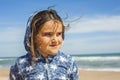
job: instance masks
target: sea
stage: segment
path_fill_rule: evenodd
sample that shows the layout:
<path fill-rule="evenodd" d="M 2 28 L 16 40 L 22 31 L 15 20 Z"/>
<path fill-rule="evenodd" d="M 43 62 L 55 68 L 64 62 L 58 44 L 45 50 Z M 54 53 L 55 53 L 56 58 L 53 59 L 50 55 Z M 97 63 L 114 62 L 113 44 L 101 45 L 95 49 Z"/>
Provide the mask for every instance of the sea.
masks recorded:
<path fill-rule="evenodd" d="M 81 54 L 77 55 L 79 54 L 75 55 L 71 55 L 76 62 L 77 62 L 79 69 L 90 70 L 106 71 L 111 71 L 120 72 L 120 53 L 115 54 L 117 53 L 113 53 L 111 54 Z M 0 57 L 0 68 L 10 68 L 10 66 L 14 64 L 17 57 Z"/>

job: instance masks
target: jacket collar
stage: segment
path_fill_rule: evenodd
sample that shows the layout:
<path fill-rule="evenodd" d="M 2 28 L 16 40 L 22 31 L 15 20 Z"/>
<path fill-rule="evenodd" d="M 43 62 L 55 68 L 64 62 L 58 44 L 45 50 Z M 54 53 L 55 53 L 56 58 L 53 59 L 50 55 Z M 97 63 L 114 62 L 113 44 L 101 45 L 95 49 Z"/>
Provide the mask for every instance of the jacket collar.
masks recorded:
<path fill-rule="evenodd" d="M 51 63 L 56 56 L 59 55 L 60 51 L 57 51 L 59 52 L 55 55 L 51 55 L 47 58 L 43 57 L 40 53 L 37 52 L 37 57 L 34 59 L 36 59 L 36 63 L 37 62 L 50 63 Z M 30 56 L 31 58 L 33 57 L 31 56 Z"/>

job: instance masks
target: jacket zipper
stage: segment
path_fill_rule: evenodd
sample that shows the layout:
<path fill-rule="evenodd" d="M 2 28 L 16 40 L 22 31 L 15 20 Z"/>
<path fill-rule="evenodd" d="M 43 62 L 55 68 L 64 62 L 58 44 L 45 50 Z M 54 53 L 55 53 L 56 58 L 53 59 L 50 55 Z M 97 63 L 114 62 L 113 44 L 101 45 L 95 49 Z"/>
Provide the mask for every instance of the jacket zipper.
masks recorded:
<path fill-rule="evenodd" d="M 47 58 L 46 57 L 46 62 L 45 66 L 47 73 L 47 80 L 50 80 L 49 69 L 49 63 Z"/>

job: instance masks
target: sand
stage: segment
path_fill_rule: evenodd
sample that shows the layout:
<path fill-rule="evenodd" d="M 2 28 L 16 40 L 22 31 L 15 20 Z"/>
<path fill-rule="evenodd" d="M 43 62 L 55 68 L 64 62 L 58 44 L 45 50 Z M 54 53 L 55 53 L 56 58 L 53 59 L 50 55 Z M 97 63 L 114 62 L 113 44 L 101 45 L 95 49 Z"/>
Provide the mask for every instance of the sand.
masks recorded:
<path fill-rule="evenodd" d="M 106 71 L 93 71 L 83 70 L 79 70 L 79 80 L 120 80 L 120 72 Z M 9 69 L 2 68 L 1 70 L 0 68 L 0 80 L 8 80 L 9 74 Z"/>
<path fill-rule="evenodd" d="M 9 78 L 8 79 L 9 75 L 9 69 L 5 68 L 0 68 L 0 80 L 8 80 Z"/>
<path fill-rule="evenodd" d="M 120 72 L 106 71 L 93 71 L 83 70 L 79 70 L 79 74 L 80 72 L 79 76 L 80 74 L 79 80 L 120 80 Z"/>

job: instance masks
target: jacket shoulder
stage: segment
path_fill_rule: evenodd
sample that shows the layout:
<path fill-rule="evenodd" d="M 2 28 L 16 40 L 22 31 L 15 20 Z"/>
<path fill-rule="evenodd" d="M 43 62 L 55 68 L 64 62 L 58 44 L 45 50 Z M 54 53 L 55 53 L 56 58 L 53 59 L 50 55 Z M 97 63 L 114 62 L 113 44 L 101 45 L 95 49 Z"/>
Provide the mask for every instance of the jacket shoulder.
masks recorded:
<path fill-rule="evenodd" d="M 61 57 L 69 61 L 73 61 L 73 59 L 71 55 L 66 54 L 62 52 L 59 52 L 59 57 Z"/>

